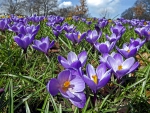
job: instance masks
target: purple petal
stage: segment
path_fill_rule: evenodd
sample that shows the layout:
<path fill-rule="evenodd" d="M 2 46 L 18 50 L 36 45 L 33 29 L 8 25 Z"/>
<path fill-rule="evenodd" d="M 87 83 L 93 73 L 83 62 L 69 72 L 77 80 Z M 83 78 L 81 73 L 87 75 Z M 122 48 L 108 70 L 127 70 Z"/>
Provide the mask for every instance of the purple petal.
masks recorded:
<path fill-rule="evenodd" d="M 65 82 L 69 80 L 71 74 L 69 70 L 65 70 L 59 73 L 57 78 L 60 84 L 63 85 L 64 83 Z"/>
<path fill-rule="evenodd" d="M 51 95 L 55 96 L 59 91 L 58 88 L 59 90 L 59 83 L 57 79 L 54 78 L 50 80 L 47 85 L 47 90 L 49 91 Z"/>
<path fill-rule="evenodd" d="M 62 56 L 58 56 L 58 60 L 61 65 L 66 68 L 69 68 L 70 66 L 69 62 L 63 57 Z"/>
<path fill-rule="evenodd" d="M 86 62 L 87 58 L 87 52 L 86 51 L 82 51 L 78 56 L 79 61 L 81 62 L 82 66 L 83 67 Z"/>
<path fill-rule="evenodd" d="M 95 75 L 96 75 L 96 73 L 94 67 L 90 64 L 89 63 L 86 67 L 86 71 L 89 78 L 92 80 L 92 76 Z"/>
<path fill-rule="evenodd" d="M 73 92 L 82 92 L 85 88 L 85 83 L 79 75 L 75 75 L 77 76 L 72 80 L 70 81 L 70 85 L 71 85 L 75 86 L 70 89 L 73 90 Z"/>
<path fill-rule="evenodd" d="M 83 108 L 85 105 L 86 101 L 86 97 L 84 93 L 75 93 L 76 96 L 80 99 L 82 100 L 80 102 L 70 99 L 69 99 L 73 105 L 74 105 L 79 108 Z"/>
<path fill-rule="evenodd" d="M 85 75 L 83 75 L 83 78 L 85 82 L 90 88 L 93 92 L 94 91 L 95 94 L 96 92 L 97 84 L 95 84 L 93 80 L 92 80 L 88 77 Z"/>
<path fill-rule="evenodd" d="M 104 87 L 109 81 L 111 77 L 111 70 L 108 70 L 105 74 L 101 75 L 101 79 L 99 81 L 97 90 L 98 89 Z"/>
<path fill-rule="evenodd" d="M 96 75 L 97 73 L 98 79 L 100 79 L 101 80 L 103 75 L 105 74 L 106 70 L 107 69 L 105 64 L 103 63 L 99 65 L 96 70 Z"/>
<path fill-rule="evenodd" d="M 73 52 L 72 51 L 68 53 L 67 59 L 70 64 L 71 64 L 76 61 L 78 60 L 77 55 Z"/>
<path fill-rule="evenodd" d="M 138 68 L 139 64 L 139 62 L 136 62 L 130 69 L 128 73 L 128 74 L 132 72 Z"/>
<path fill-rule="evenodd" d="M 107 60 L 110 66 L 113 70 L 115 73 L 118 69 L 118 66 L 116 60 L 110 56 L 108 56 Z"/>
<path fill-rule="evenodd" d="M 99 51 L 102 53 L 108 53 L 109 51 L 107 45 L 103 43 L 102 42 L 99 46 Z"/>
<path fill-rule="evenodd" d="M 121 65 L 123 62 L 123 58 L 121 54 L 117 53 L 112 57 L 116 60 L 117 65 Z"/>
<path fill-rule="evenodd" d="M 131 57 L 127 59 L 122 63 L 123 69 L 130 69 L 133 64 L 134 64 L 135 60 L 133 57 Z"/>

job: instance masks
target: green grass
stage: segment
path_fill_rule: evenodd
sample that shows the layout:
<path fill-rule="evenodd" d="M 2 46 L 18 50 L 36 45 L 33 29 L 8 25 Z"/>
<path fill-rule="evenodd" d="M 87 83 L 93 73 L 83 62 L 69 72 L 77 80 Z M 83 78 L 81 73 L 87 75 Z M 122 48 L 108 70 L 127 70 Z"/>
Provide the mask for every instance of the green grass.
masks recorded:
<path fill-rule="evenodd" d="M 45 25 L 45 22 L 41 22 L 41 27 L 36 37 L 37 40 L 43 37 L 49 36 L 51 40 L 54 40 L 58 42 L 60 47 L 60 52 L 53 53 L 49 53 L 49 63 L 43 53 L 33 50 L 31 46 L 27 49 L 27 54 L 23 54 L 23 52 L 19 46 L 14 42 L 13 37 L 15 34 L 9 31 L 1 34 L 2 39 L 0 39 L 0 88 L 4 88 L 5 92 L 0 95 L 0 112 L 5 113 L 53 113 L 116 113 L 123 110 L 123 113 L 150 113 L 150 101 L 148 96 L 146 92 L 150 90 L 150 65 L 147 60 L 143 58 L 143 60 L 146 64 L 144 68 L 136 70 L 133 77 L 125 76 L 123 85 L 117 83 L 117 81 L 112 78 L 110 82 L 113 86 L 108 85 L 98 91 L 97 96 L 97 101 L 95 106 L 92 105 L 93 94 L 87 86 L 85 92 L 87 97 L 87 101 L 85 106 L 82 110 L 72 105 L 67 99 L 63 98 L 60 94 L 54 97 L 50 95 L 46 88 L 48 81 L 52 78 L 56 77 L 64 68 L 60 65 L 57 60 L 57 56 L 60 55 L 66 57 L 71 50 L 77 54 L 84 50 L 88 52 L 87 64 L 92 62 L 94 59 L 95 63 L 95 66 L 99 64 L 99 54 L 97 50 L 93 52 L 92 46 L 84 40 L 78 45 L 73 45 L 71 41 L 66 38 L 64 31 L 59 37 L 57 41 L 54 35 L 51 28 Z M 116 45 L 121 48 L 123 43 L 128 42 L 131 37 L 136 38 L 139 36 L 134 32 L 134 29 L 127 29 L 118 44 Z M 83 22 L 76 23 L 68 20 L 67 22 L 76 26 L 78 31 L 85 32 L 90 29 L 94 29 L 94 23 L 89 27 Z M 103 34 L 99 41 L 100 42 L 104 42 L 106 34 L 111 34 L 110 29 L 110 24 L 106 28 L 102 29 Z M 150 53 L 150 51 L 145 44 L 138 53 L 140 55 L 144 52 Z M 129 26 L 125 24 L 126 28 Z"/>

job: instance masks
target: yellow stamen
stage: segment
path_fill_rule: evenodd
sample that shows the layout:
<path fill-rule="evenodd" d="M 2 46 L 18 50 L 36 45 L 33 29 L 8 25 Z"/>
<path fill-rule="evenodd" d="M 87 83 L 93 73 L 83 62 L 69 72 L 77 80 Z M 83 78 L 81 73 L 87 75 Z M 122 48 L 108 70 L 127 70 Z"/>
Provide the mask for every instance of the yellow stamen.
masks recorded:
<path fill-rule="evenodd" d="M 99 83 L 98 82 L 98 80 L 97 75 L 93 75 L 92 77 L 95 84 Z"/>
<path fill-rule="evenodd" d="M 65 93 L 67 91 L 70 85 L 70 81 L 66 81 L 66 83 L 65 81 L 62 87 L 62 89 Z"/>
<path fill-rule="evenodd" d="M 82 36 L 78 35 L 78 39 L 82 38 L 80 37 Z"/>
<path fill-rule="evenodd" d="M 67 81 L 63 84 L 65 88 L 68 88 L 70 85 L 70 81 Z"/>
<path fill-rule="evenodd" d="M 150 32 L 147 33 L 150 35 Z"/>
<path fill-rule="evenodd" d="M 128 54 L 130 51 L 131 50 L 127 50 Z"/>
<path fill-rule="evenodd" d="M 144 22 L 144 25 L 147 25 L 147 22 Z"/>
<path fill-rule="evenodd" d="M 118 70 L 122 70 L 122 65 L 119 65 L 118 68 Z"/>

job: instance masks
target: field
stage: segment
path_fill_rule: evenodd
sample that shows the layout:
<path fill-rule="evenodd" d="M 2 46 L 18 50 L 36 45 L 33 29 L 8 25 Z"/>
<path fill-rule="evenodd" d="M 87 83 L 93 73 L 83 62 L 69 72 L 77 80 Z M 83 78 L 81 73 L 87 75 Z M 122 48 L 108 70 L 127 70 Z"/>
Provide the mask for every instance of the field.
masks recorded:
<path fill-rule="evenodd" d="M 47 17 L 39 16 L 25 17 L 10 15 L 9 17 L 0 19 L 0 112 L 3 113 L 150 113 L 150 35 L 150 21 L 140 20 L 136 19 L 128 20 L 120 18 L 114 20 L 102 18 L 92 18 L 86 19 L 75 16 L 67 18 L 52 15 Z"/>

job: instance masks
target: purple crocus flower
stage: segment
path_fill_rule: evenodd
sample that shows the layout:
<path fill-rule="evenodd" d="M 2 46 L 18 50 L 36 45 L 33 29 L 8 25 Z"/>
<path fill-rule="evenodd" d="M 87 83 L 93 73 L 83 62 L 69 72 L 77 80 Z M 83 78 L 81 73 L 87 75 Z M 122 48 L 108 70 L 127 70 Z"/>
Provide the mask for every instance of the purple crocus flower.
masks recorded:
<path fill-rule="evenodd" d="M 106 38 L 110 43 L 114 41 L 116 41 L 117 42 L 120 38 L 120 36 L 116 36 L 116 34 L 114 33 L 112 33 L 111 36 L 108 36 L 106 33 Z"/>
<path fill-rule="evenodd" d="M 14 36 L 14 40 L 24 51 L 26 54 L 27 47 L 31 44 L 34 39 L 34 35 L 29 35 L 31 34 L 27 35 L 20 34 L 16 36 Z"/>
<path fill-rule="evenodd" d="M 139 64 L 139 62 L 135 62 L 135 59 L 133 57 L 127 58 L 124 62 L 123 57 L 121 54 L 117 53 L 113 56 L 115 57 L 110 56 L 109 55 L 107 59 L 108 61 L 108 62 L 114 73 L 118 80 L 119 79 L 120 79 L 127 74 L 131 73 L 132 72 L 136 69 L 138 68 Z"/>
<path fill-rule="evenodd" d="M 110 56 L 115 57 L 113 56 L 117 53 L 113 52 L 111 54 L 105 53 L 101 55 L 103 56 L 99 56 L 100 60 L 100 63 L 102 63 L 106 64 L 107 68 L 109 68 L 110 70 L 111 66 L 110 68 L 109 64 L 107 60 L 108 56 Z"/>
<path fill-rule="evenodd" d="M 68 26 L 70 25 L 66 25 L 65 24 L 64 29 L 67 33 L 71 32 L 75 32 L 73 31 L 77 28 L 73 25 Z"/>
<path fill-rule="evenodd" d="M 61 33 L 64 28 L 62 26 L 58 25 L 57 26 L 53 26 L 53 31 L 54 35 L 58 38 L 59 34 Z"/>
<path fill-rule="evenodd" d="M 87 58 L 87 52 L 86 51 L 82 51 L 78 56 L 73 52 L 72 51 L 68 53 L 67 60 L 63 57 L 62 56 L 58 56 L 58 60 L 61 65 L 65 68 L 73 68 L 71 67 L 78 69 L 81 67 L 83 67 L 86 62 Z"/>
<path fill-rule="evenodd" d="M 101 53 L 104 54 L 105 53 L 109 53 L 113 48 L 116 42 L 109 43 L 109 41 L 105 41 L 104 43 L 100 43 L 96 42 L 94 45 L 97 50 Z"/>
<path fill-rule="evenodd" d="M 34 40 L 33 43 L 32 47 L 37 50 L 43 52 L 47 55 L 48 54 L 48 50 L 53 47 L 53 46 L 55 42 L 54 40 L 50 43 L 49 37 L 45 37 L 47 38 L 41 38 L 41 40 Z"/>
<path fill-rule="evenodd" d="M 90 21 L 86 21 L 87 26 L 88 25 L 91 25 L 93 23 Z"/>
<path fill-rule="evenodd" d="M 108 22 L 109 21 L 105 20 L 100 21 L 99 19 L 98 24 L 98 26 L 101 28 L 105 28 L 103 27 L 107 26 Z"/>
<path fill-rule="evenodd" d="M 111 32 L 115 34 L 116 34 L 117 38 L 119 35 L 121 37 L 125 31 L 126 30 L 125 27 L 119 24 L 118 24 L 115 26 L 110 28 Z"/>
<path fill-rule="evenodd" d="M 123 47 L 124 48 L 120 49 L 116 46 L 117 51 L 122 54 L 125 58 L 134 57 L 136 54 L 138 50 L 138 49 L 134 44 L 134 43 L 129 44 L 125 43 L 124 42 Z"/>
<path fill-rule="evenodd" d="M 101 37 L 102 33 L 103 32 L 99 32 L 98 34 L 97 30 L 92 30 L 94 31 L 90 30 L 87 32 L 87 34 L 86 41 L 90 43 L 91 44 L 95 44 L 97 40 Z"/>
<path fill-rule="evenodd" d="M 138 49 L 143 46 L 146 41 L 146 37 L 144 40 L 139 39 L 141 38 L 135 38 L 137 39 L 130 38 L 130 43 L 132 43 L 136 46 L 137 46 Z"/>
<path fill-rule="evenodd" d="M 90 88 L 90 89 L 94 91 L 95 94 L 96 92 L 96 91 L 106 85 L 110 79 L 111 75 L 111 70 L 108 70 L 107 72 L 107 68 L 105 64 L 101 64 L 96 68 L 96 72 L 94 68 L 91 64 L 88 64 L 86 68 L 87 77 L 86 75 L 83 75 L 83 78 L 85 82 Z"/>
<path fill-rule="evenodd" d="M 150 26 L 145 26 L 147 27 L 143 27 L 143 29 L 141 31 L 142 35 L 146 37 L 145 38 L 148 40 L 146 41 L 150 41 Z"/>
<path fill-rule="evenodd" d="M 69 70 L 65 70 L 61 72 L 60 72 L 57 78 L 58 79 L 54 78 L 53 78 L 49 81 L 47 85 L 47 89 L 52 96 L 54 96 L 58 94 L 59 92 L 63 95 L 62 96 L 70 100 L 72 104 L 73 104 L 79 108 L 83 108 L 86 102 L 86 97 L 84 93 L 83 92 L 85 88 L 85 83 L 82 78 L 78 75 L 71 73 L 71 71 Z"/>
<path fill-rule="evenodd" d="M 1 21 L 0 19 L 0 30 L 4 31 L 4 30 L 8 29 L 8 24 L 6 19 L 2 19 Z"/>
<path fill-rule="evenodd" d="M 81 42 L 85 37 L 86 36 L 86 32 L 83 32 L 82 34 L 78 31 L 79 32 L 67 33 L 65 34 L 67 38 L 73 42 L 74 44 L 77 43 Z"/>

